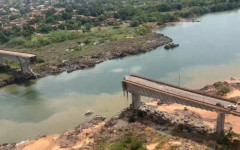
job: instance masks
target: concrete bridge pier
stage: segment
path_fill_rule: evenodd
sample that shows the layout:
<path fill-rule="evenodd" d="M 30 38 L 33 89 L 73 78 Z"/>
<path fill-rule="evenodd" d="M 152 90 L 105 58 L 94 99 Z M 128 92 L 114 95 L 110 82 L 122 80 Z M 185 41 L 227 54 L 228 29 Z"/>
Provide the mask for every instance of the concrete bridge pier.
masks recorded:
<path fill-rule="evenodd" d="M 224 133 L 224 127 L 225 117 L 225 113 L 221 112 L 218 112 L 217 121 L 216 128 L 216 132 L 218 135 L 222 135 L 223 137 Z"/>
<path fill-rule="evenodd" d="M 18 58 L 20 65 L 22 73 L 25 74 L 29 72 L 30 71 L 29 67 L 29 63 L 28 60 L 21 58 L 18 57 Z"/>
<path fill-rule="evenodd" d="M 139 94 L 134 92 L 132 94 L 132 108 L 134 109 L 138 109 L 140 107 L 141 103 L 141 99 Z"/>

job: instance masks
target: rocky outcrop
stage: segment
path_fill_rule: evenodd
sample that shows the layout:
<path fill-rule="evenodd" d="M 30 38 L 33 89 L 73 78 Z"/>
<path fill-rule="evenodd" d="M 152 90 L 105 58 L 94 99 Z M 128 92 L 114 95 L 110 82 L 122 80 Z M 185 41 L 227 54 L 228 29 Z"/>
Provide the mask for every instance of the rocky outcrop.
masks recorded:
<path fill-rule="evenodd" d="M 57 142 L 61 148 L 70 148 L 74 146 L 77 142 L 84 138 L 86 138 L 86 135 L 90 136 L 88 134 L 92 132 L 84 132 L 84 130 L 90 129 L 90 130 L 94 128 L 97 125 L 105 120 L 105 117 L 97 116 L 93 118 L 93 119 L 88 122 L 83 123 L 79 125 L 72 130 L 68 130 L 61 135 L 57 140 Z"/>
<path fill-rule="evenodd" d="M 16 148 L 16 143 L 5 143 L 1 145 L 0 146 L 0 150 L 12 150 Z"/>
<path fill-rule="evenodd" d="M 175 126 L 176 129 L 189 132 L 194 132 L 202 134 L 206 134 L 206 133 L 210 134 L 214 133 L 214 131 L 213 129 L 209 127 L 204 125 L 202 120 L 200 119 L 192 119 L 197 117 L 193 117 L 191 118 L 174 115 L 164 112 L 157 111 L 154 107 L 148 106 L 144 104 L 142 104 L 139 109 L 140 110 L 145 113 L 149 116 L 153 118 L 153 119 L 161 124 L 167 124 Z"/>
<path fill-rule="evenodd" d="M 169 43 L 164 46 L 164 47 L 166 50 L 171 49 L 177 47 L 179 47 L 179 44 L 171 43 Z"/>
<path fill-rule="evenodd" d="M 36 79 L 40 76 L 36 76 L 35 74 L 31 73 L 27 73 L 24 75 L 18 75 L 14 78 L 10 78 L 3 81 L 0 81 L 0 87 L 1 87 L 12 84 L 17 83 L 19 83 L 27 81 L 32 79 Z"/>

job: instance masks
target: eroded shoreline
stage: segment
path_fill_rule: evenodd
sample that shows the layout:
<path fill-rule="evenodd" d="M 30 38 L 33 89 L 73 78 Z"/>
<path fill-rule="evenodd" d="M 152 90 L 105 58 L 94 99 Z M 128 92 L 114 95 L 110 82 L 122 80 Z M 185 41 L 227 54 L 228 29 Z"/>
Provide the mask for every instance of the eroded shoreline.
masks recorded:
<path fill-rule="evenodd" d="M 155 134 L 166 134 L 170 141 L 177 138 L 173 134 L 187 135 L 189 139 L 188 143 L 195 144 L 190 137 L 194 135 L 198 136 L 197 140 L 201 139 L 201 136 L 205 137 L 206 136 L 216 144 L 208 143 L 208 147 L 219 145 L 214 140 L 214 133 L 217 114 L 216 112 L 211 112 L 188 106 L 187 107 L 179 104 L 159 104 L 155 99 L 154 101 L 144 104 L 143 102 L 139 112 L 132 112 L 131 106 L 123 110 L 114 116 L 108 121 L 104 121 L 106 118 L 99 116 L 93 117 L 92 121 L 82 123 L 73 129 L 66 130 L 65 132 L 58 134 L 45 136 L 45 135 L 32 140 L 19 143 L 6 143 L 0 146 L 0 150 L 3 149 L 5 150 L 10 149 L 24 150 L 33 149 L 46 148 L 46 150 L 57 149 L 81 149 L 90 150 L 100 146 L 104 143 L 103 138 L 107 138 L 109 142 L 113 142 L 116 140 L 120 140 L 130 133 L 132 136 L 136 136 L 140 131 L 134 129 L 137 128 L 144 130 L 150 130 Z M 221 96 L 227 98 L 239 99 L 240 94 L 235 91 L 240 91 L 240 78 L 230 78 L 232 79 L 222 82 L 217 82 L 212 85 L 208 85 L 198 91 L 213 95 Z M 230 115 L 226 115 L 225 130 L 227 131 L 232 128 L 235 133 L 240 133 L 240 127 L 236 121 L 240 119 L 240 118 Z M 143 138 L 142 136 L 145 146 L 148 146 L 155 143 L 150 140 L 155 138 L 148 136 Z M 219 95 L 219 88 L 223 86 L 231 90 L 223 95 Z M 204 144 L 198 141 L 198 149 L 202 148 Z M 166 142 L 167 146 L 171 146 L 172 143 Z M 176 139 L 184 142 L 180 137 Z M 186 142 L 182 145 L 185 146 Z"/>
<path fill-rule="evenodd" d="M 118 41 L 118 42 L 110 44 L 100 45 L 100 49 L 102 48 L 109 47 L 109 49 L 114 48 L 116 48 L 112 51 L 113 50 L 107 50 L 102 53 L 92 55 L 68 61 L 64 61 L 58 64 L 54 64 L 47 66 L 45 66 L 44 70 L 38 71 L 33 74 L 19 75 L 9 79 L 0 81 L 0 88 L 11 84 L 19 83 L 27 81 L 33 79 L 42 78 L 51 75 L 56 75 L 65 72 L 71 73 L 72 72 L 78 70 L 88 69 L 96 66 L 96 65 L 108 60 L 116 59 L 117 58 L 121 58 L 132 55 L 140 54 L 142 53 L 151 51 L 170 42 L 172 42 L 172 39 L 162 34 L 158 34 L 153 32 L 150 32 L 145 35 L 134 38 L 126 38 Z"/>

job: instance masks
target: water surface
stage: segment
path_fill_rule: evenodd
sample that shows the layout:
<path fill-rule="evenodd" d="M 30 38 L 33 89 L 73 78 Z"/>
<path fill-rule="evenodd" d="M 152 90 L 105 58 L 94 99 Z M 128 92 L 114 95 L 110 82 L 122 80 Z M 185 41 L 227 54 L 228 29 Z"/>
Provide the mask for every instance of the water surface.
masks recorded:
<path fill-rule="evenodd" d="M 233 11 L 206 15 L 198 19 L 201 23 L 183 23 L 176 25 L 166 27 L 155 32 L 163 33 L 173 39 L 175 43 L 180 44 L 180 47 L 167 51 L 160 47 L 153 51 L 146 53 L 121 59 L 117 59 L 104 62 L 91 69 L 78 71 L 69 74 L 65 73 L 55 76 L 51 76 L 41 79 L 29 82 L 22 85 L 11 85 L 0 89 L 0 143 L 9 142 L 17 142 L 35 137 L 39 135 L 57 133 L 73 127 L 82 122 L 90 119 L 92 117 L 85 117 L 84 114 L 88 109 L 92 109 L 95 114 L 103 115 L 109 118 L 118 112 L 123 108 L 130 104 L 123 96 L 121 88 L 121 81 L 126 74 L 134 73 L 177 85 L 180 77 L 180 85 L 186 87 L 194 89 L 200 88 L 207 84 L 211 84 L 217 81 L 239 76 L 240 72 L 239 66 L 240 66 L 240 10 Z"/>

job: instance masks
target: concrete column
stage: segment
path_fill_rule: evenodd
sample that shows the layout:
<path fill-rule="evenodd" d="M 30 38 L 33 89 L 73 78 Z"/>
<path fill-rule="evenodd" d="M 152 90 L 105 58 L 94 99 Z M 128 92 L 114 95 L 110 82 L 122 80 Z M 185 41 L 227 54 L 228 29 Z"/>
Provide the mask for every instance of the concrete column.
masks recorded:
<path fill-rule="evenodd" d="M 132 103 L 133 109 L 138 109 L 139 108 L 141 104 L 140 95 L 136 93 L 132 93 Z"/>
<path fill-rule="evenodd" d="M 218 113 L 217 121 L 216 128 L 216 133 L 219 135 L 224 135 L 224 127 L 225 117 L 225 113 L 219 112 Z"/>
<path fill-rule="evenodd" d="M 22 73 L 25 74 L 29 72 L 29 64 L 27 60 L 20 58 L 19 57 L 19 61 Z"/>

